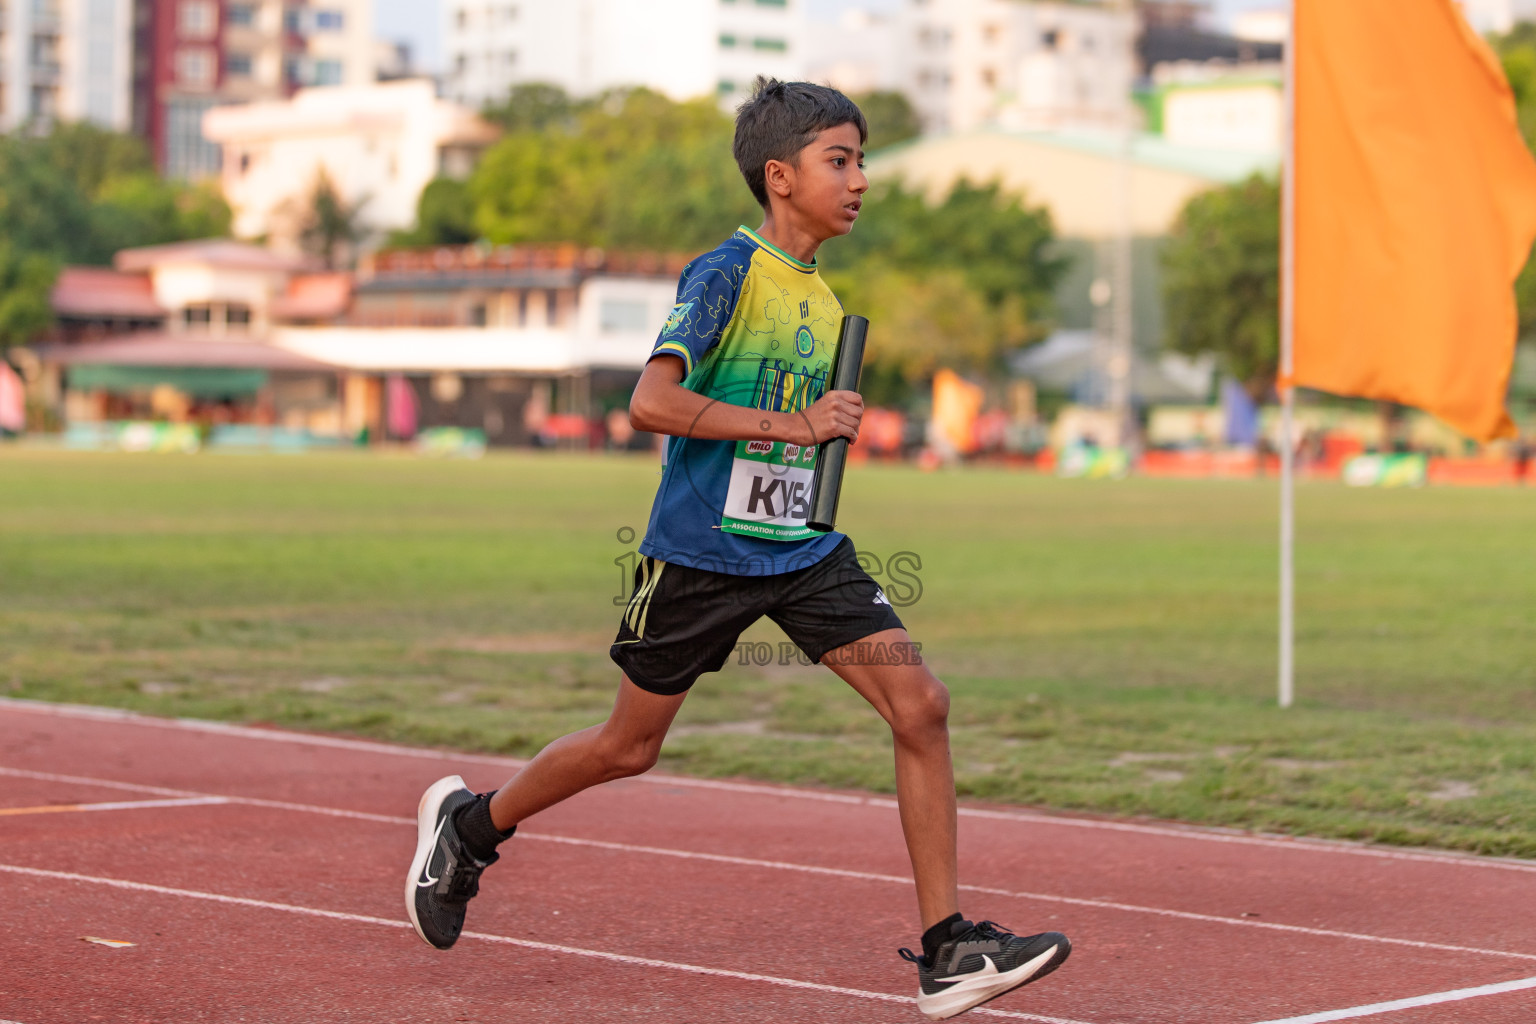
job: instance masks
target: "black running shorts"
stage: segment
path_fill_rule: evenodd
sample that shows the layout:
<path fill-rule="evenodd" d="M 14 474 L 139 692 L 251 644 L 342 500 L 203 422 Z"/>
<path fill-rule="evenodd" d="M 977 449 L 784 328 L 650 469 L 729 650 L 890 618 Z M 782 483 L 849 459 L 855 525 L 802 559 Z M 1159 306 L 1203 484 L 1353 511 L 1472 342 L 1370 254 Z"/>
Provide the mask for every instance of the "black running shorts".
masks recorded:
<path fill-rule="evenodd" d="M 636 686 L 659 695 L 674 695 L 687 691 L 702 673 L 721 670 L 735 648 L 740 633 L 765 615 L 772 619 L 810 660 L 818 663 L 826 653 L 882 631 L 903 626 L 875 580 L 857 562 L 853 542 L 846 537 L 831 553 L 807 568 L 774 575 L 746 576 L 720 573 L 642 557 L 636 568 L 634 591 L 609 654 Z"/>

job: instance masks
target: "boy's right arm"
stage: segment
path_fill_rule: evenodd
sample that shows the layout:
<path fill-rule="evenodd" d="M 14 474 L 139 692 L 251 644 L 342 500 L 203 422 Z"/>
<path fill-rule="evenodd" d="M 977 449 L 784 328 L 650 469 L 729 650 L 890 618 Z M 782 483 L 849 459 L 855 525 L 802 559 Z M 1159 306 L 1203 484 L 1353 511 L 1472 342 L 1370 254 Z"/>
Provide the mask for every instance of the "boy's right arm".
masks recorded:
<path fill-rule="evenodd" d="M 863 410 L 863 400 L 856 391 L 831 391 L 803 411 L 791 413 L 765 411 L 713 400 L 681 386 L 687 369 L 683 358 L 661 350 L 648 361 L 630 402 L 630 423 L 637 430 L 705 440 L 760 440 L 779 441 L 808 446 L 819 444 L 837 436 L 856 439 Z"/>

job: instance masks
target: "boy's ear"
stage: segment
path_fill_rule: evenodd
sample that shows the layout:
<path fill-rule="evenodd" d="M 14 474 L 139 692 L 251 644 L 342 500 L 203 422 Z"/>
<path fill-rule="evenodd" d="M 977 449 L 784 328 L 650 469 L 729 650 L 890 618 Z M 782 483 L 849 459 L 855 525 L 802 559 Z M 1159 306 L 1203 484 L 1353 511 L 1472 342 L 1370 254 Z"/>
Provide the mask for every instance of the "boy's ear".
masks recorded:
<path fill-rule="evenodd" d="M 788 162 L 769 159 L 765 165 L 765 186 L 769 192 L 778 196 L 782 199 L 787 199 L 793 190 L 795 182 L 796 168 Z"/>

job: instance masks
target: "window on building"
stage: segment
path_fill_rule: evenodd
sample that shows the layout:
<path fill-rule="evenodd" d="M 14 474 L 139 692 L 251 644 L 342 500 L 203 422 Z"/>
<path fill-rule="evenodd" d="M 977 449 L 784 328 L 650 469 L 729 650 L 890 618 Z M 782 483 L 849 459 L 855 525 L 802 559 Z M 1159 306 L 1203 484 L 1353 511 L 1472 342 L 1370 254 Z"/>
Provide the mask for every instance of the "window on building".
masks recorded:
<path fill-rule="evenodd" d="M 187 48 L 176 51 L 174 64 L 178 83 L 187 88 L 207 88 L 213 85 L 216 73 L 214 55 L 213 51 L 203 48 Z"/>
<path fill-rule="evenodd" d="M 469 15 L 467 9 L 461 8 L 455 13 L 455 27 L 461 30 L 467 28 Z"/>
<path fill-rule="evenodd" d="M 734 34 L 722 33 L 719 37 L 719 45 L 723 48 L 731 48 L 737 46 L 737 38 Z"/>
<path fill-rule="evenodd" d="M 232 77 L 248 77 L 252 74 L 253 62 L 251 55 L 243 53 L 230 53 L 226 55 L 225 66 L 226 74 Z"/>
<path fill-rule="evenodd" d="M 250 4 L 231 4 L 226 10 L 226 19 L 229 25 L 241 27 L 254 27 L 256 22 L 256 8 Z"/>
<path fill-rule="evenodd" d="M 487 305 L 483 302 L 472 305 L 469 310 L 469 322 L 470 326 L 483 327 L 487 325 Z"/>
<path fill-rule="evenodd" d="M 182 312 L 182 319 L 185 326 L 193 329 L 206 328 L 210 325 L 212 309 L 211 304 L 205 303 L 187 305 Z"/>
<path fill-rule="evenodd" d="M 204 177 L 218 174 L 221 164 L 221 151 L 219 146 L 208 141 L 202 134 L 202 120 L 204 112 L 216 104 L 213 99 L 184 97 L 169 100 L 166 104 L 166 172 L 170 177 L 185 179 Z"/>
<path fill-rule="evenodd" d="M 518 59 L 517 51 L 513 50 L 508 50 L 502 56 L 502 62 L 504 67 L 510 71 L 512 69 L 516 67 Z"/>
<path fill-rule="evenodd" d="M 1055 29 L 1050 29 L 1041 33 L 1041 44 L 1045 49 L 1054 51 L 1058 49 L 1061 39 L 1061 34 L 1059 30 Z"/>
<path fill-rule="evenodd" d="M 314 13 L 314 24 L 317 31 L 341 31 L 344 27 L 344 12 L 337 10 L 320 9 Z"/>
<path fill-rule="evenodd" d="M 611 299 L 601 301 L 599 309 L 600 330 L 604 333 L 646 331 L 649 325 L 647 304 L 643 301 Z"/>
<path fill-rule="evenodd" d="M 248 328 L 252 317 L 251 309 L 248 305 L 241 303 L 229 303 L 226 308 L 226 323 L 232 329 L 242 330 Z"/>
<path fill-rule="evenodd" d="M 341 60 L 324 59 L 315 61 L 314 68 L 314 85 L 338 85 L 342 83 L 343 77 L 343 66 Z"/>
<path fill-rule="evenodd" d="M 782 53 L 788 50 L 787 41 L 778 38 L 758 37 L 753 40 L 753 50 Z"/>
<path fill-rule="evenodd" d="M 181 0 L 177 9 L 177 31 L 183 38 L 204 39 L 214 36 L 217 29 L 217 7 L 209 0 Z"/>

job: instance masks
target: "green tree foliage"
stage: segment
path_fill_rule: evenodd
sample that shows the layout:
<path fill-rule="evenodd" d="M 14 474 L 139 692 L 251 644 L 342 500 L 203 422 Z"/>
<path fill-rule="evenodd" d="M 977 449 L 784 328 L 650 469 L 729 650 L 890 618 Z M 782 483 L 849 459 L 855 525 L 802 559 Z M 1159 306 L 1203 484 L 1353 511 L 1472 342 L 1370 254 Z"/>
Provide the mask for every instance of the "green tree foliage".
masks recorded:
<path fill-rule="evenodd" d="M 864 114 L 868 125 L 869 133 L 865 148 L 868 153 L 915 138 L 921 134 L 921 122 L 914 107 L 903 93 L 892 91 L 873 91 L 852 97 Z"/>
<path fill-rule="evenodd" d="M 23 344 L 50 325 L 52 318 L 50 292 L 58 272 L 58 263 L 44 254 L 22 252 L 4 241 L 0 241 L 0 350 L 15 344 Z"/>
<path fill-rule="evenodd" d="M 729 159 L 732 123 L 711 100 L 677 103 L 646 89 L 616 90 L 575 108 L 567 120 L 548 120 L 543 129 L 528 128 L 510 133 L 487 153 L 468 184 L 475 204 L 475 225 L 483 237 L 495 243 L 570 241 L 585 245 L 689 251 L 711 247 L 738 224 L 759 214 Z"/>
<path fill-rule="evenodd" d="M 899 183 L 875 185 L 867 195 L 855 230 L 846 239 L 830 243 L 826 262 L 835 268 L 878 261 L 903 269 L 918 271 L 938 267 L 956 268 L 994 307 L 1009 298 L 1021 301 L 1029 317 L 1043 322 L 1051 313 L 1053 292 L 1068 263 L 1050 253 L 1055 231 L 1048 209 L 1028 206 L 1022 198 L 1005 193 L 998 184 L 977 185 L 961 180 L 936 204 L 922 194 Z"/>
<path fill-rule="evenodd" d="M 367 236 L 368 230 L 362 219 L 362 210 L 367 202 L 366 198 L 350 204 L 340 194 L 323 168 L 316 177 L 299 235 L 300 246 L 307 252 L 319 257 L 327 271 L 346 265 L 355 254 L 356 246 Z"/>
<path fill-rule="evenodd" d="M 1203 193 L 1188 201 L 1163 252 L 1166 346 L 1184 354 L 1215 353 L 1226 372 L 1242 383 L 1255 400 L 1261 400 L 1273 388 L 1279 357 L 1280 189 L 1277 181 L 1256 175 L 1241 183 Z"/>
<path fill-rule="evenodd" d="M 1053 292 L 1067 264 L 1049 252 L 1054 235 L 1049 213 L 1004 193 L 996 184 L 980 186 L 961 181 L 937 204 L 898 183 L 879 185 L 868 194 L 859 221 L 847 239 L 834 240 L 822 251 L 826 277 L 848 311 L 870 316 L 872 327 L 865 363 L 871 401 L 898 401 L 941 366 L 994 375 L 1008 351 L 1046 337 L 1054 314 Z"/>
<path fill-rule="evenodd" d="M 0 137 L 0 236 L 18 251 L 45 254 L 60 262 L 107 264 L 119 248 L 228 234 L 231 212 L 214 188 L 167 181 L 156 175 L 146 147 L 138 139 L 85 124 L 63 124 L 44 137 L 15 134 Z"/>
<path fill-rule="evenodd" d="M 1525 22 L 1515 25 L 1510 33 L 1493 38 L 1493 43 L 1500 57 L 1515 98 L 1520 129 L 1528 147 L 1536 152 L 1536 24 Z M 1522 337 L 1529 341 L 1536 337 L 1536 248 L 1517 281 L 1516 290 Z"/>
<path fill-rule="evenodd" d="M 392 231 L 387 244 L 398 247 L 450 245 L 462 245 L 476 241 L 479 236 L 474 223 L 474 202 L 466 182 L 451 178 L 438 177 L 426 186 L 418 200 L 416 224 L 410 231 Z"/>
<path fill-rule="evenodd" d="M 501 103 L 487 104 L 481 113 L 483 117 L 509 133 L 546 131 L 555 128 L 569 129 L 573 127 L 576 114 L 588 105 L 570 97 L 560 85 L 538 82 L 514 85 Z"/>
<path fill-rule="evenodd" d="M 583 245 L 696 253 L 714 247 L 739 224 L 758 225 L 762 216 L 731 157 L 733 121 L 710 99 L 679 103 L 644 89 L 613 91 L 588 102 L 573 103 L 545 90 L 524 98 L 525 113 L 498 115 L 513 130 L 488 152 L 467 185 L 477 235 L 497 244 L 572 242 Z M 1048 213 L 1004 193 L 998 186 L 961 183 L 935 204 L 919 192 L 891 184 L 871 190 L 852 236 L 831 241 L 820 254 L 827 278 L 848 309 L 872 317 L 868 376 L 880 400 L 897 400 L 941 366 L 992 372 L 1006 350 L 1045 336 L 1053 313 L 1052 295 L 1066 264 L 1051 254 L 1053 227 Z M 878 96 L 869 109 L 875 131 L 891 141 L 917 129 L 909 104 Z"/>

